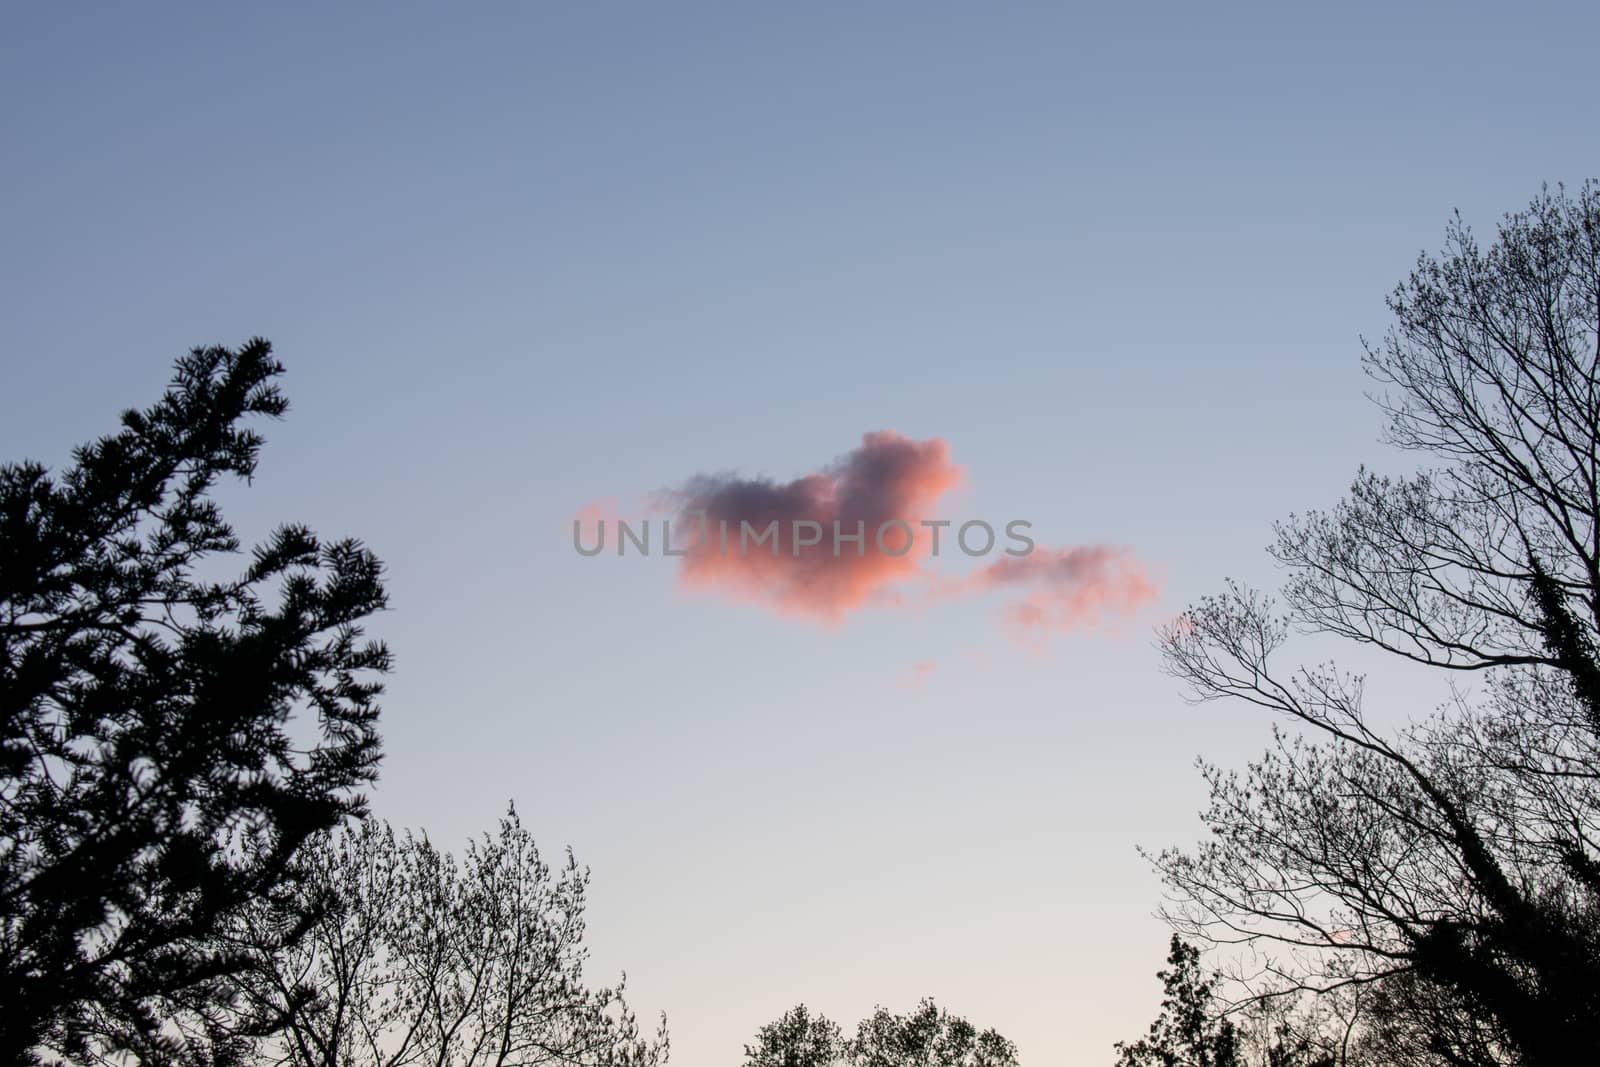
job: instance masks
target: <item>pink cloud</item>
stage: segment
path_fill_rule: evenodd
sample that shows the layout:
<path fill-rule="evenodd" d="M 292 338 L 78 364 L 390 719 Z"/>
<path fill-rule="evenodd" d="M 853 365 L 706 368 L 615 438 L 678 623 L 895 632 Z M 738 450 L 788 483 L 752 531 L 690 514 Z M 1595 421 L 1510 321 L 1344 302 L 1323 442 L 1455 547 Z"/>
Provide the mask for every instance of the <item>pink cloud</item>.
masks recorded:
<path fill-rule="evenodd" d="M 616 499 L 608 497 L 594 500 L 581 506 L 573 517 L 574 521 L 581 523 L 585 532 L 591 532 L 599 523 L 608 521 L 613 523 L 621 516 Z"/>
<path fill-rule="evenodd" d="M 1035 643 L 1049 633 L 1091 630 L 1131 616 L 1158 598 L 1158 581 L 1128 550 L 1110 546 L 1035 547 L 1027 556 L 1007 555 L 1018 543 L 1001 539 L 975 571 L 956 577 L 943 572 L 932 551 L 933 533 L 922 521 L 953 520 L 941 530 L 939 559 L 967 560 L 956 544 L 961 518 L 939 513 L 940 501 L 963 481 L 964 470 L 952 462 L 948 444 L 938 437 L 920 441 L 886 430 L 863 435 L 858 447 L 819 470 L 785 482 L 764 478 L 702 475 L 660 495 L 657 503 L 676 515 L 672 544 L 684 550 L 678 562 L 680 585 L 698 592 L 723 596 L 779 614 L 833 627 L 864 608 L 904 606 L 1008 594 L 999 616 L 1010 634 Z M 913 668 L 914 679 L 923 680 L 934 670 L 931 661 Z M 615 513 L 614 508 L 589 511 L 589 519 Z"/>
<path fill-rule="evenodd" d="M 1123 549 L 1098 545 L 1059 549 L 1039 548 L 1024 557 L 1004 557 L 981 569 L 965 583 L 968 587 L 1025 589 L 1025 595 L 1002 608 L 1002 615 L 1007 625 L 1023 631 L 1042 630 L 1077 631 L 1091 628 L 1107 619 L 1130 616 L 1159 597 L 1159 584 L 1146 568 Z"/>
<path fill-rule="evenodd" d="M 704 513 L 704 527 L 689 518 L 679 524 L 690 546 L 680 565 L 680 580 L 688 587 L 719 592 L 787 614 L 833 624 L 868 604 L 892 602 L 894 585 L 917 576 L 928 550 L 928 538 L 916 535 L 922 518 L 933 518 L 938 499 L 961 481 L 962 470 L 950 462 L 948 445 L 938 437 L 920 443 L 888 430 L 864 435 L 860 446 L 823 470 L 783 484 L 763 479 L 697 477 L 675 495 L 682 511 Z M 899 554 L 906 542 L 897 527 L 879 530 L 897 520 L 912 531 L 910 550 Z M 757 541 L 774 522 L 773 540 Z M 796 523 L 815 523 L 814 529 L 797 530 Z M 835 525 L 842 538 L 836 552 Z M 814 534 L 821 539 L 815 544 L 804 543 Z M 843 540 L 861 533 L 860 542 Z"/>

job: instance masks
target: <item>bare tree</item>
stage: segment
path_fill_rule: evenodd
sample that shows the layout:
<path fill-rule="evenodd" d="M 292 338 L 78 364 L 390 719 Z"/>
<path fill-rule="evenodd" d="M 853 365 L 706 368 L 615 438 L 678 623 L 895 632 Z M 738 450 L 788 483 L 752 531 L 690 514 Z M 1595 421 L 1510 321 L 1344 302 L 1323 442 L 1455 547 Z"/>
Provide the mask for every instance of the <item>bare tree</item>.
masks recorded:
<path fill-rule="evenodd" d="M 623 985 L 591 989 L 583 984 L 585 893 L 589 875 L 568 852 L 564 865 L 552 872 L 512 807 L 495 834 L 470 843 L 460 863 L 422 838 L 373 821 L 322 842 L 312 862 L 309 880 L 323 917 L 294 949 L 260 954 L 259 966 L 240 990 L 253 1018 L 280 1020 L 278 1033 L 258 1045 L 258 1060 L 297 1067 L 531 1067 L 538 1064 L 590 1067 L 654 1067 L 667 1059 L 665 1019 L 653 1040 L 645 1039 L 623 997 Z M 275 913 L 262 910 L 240 930 L 244 944 L 275 944 Z"/>
<path fill-rule="evenodd" d="M 1457 217 L 1442 257 L 1425 256 L 1388 300 L 1397 322 L 1382 343 L 1367 346 L 1366 369 L 1381 385 L 1390 441 L 1440 464 L 1413 477 L 1385 477 L 1363 470 L 1338 507 L 1282 522 L 1272 554 L 1288 571 L 1281 604 L 1238 585 L 1193 607 L 1162 635 L 1167 664 L 1201 699 L 1238 698 L 1287 716 L 1301 732 L 1275 732 L 1273 748 L 1239 775 L 1208 765 L 1210 839 L 1196 849 L 1155 857 L 1176 899 L 1169 915 L 1183 930 L 1220 942 L 1250 945 L 1255 993 L 1377 986 L 1387 1009 L 1376 1029 L 1409 1034 L 1417 1056 L 1441 1063 L 1565 1063 L 1600 1059 L 1600 668 L 1594 651 L 1600 627 L 1600 186 L 1587 182 L 1576 196 L 1546 190 L 1527 210 L 1508 216 L 1486 250 Z M 1398 730 L 1375 726 L 1363 677 L 1329 665 L 1282 667 L 1275 654 L 1293 633 L 1334 635 L 1433 669 L 1451 680 L 1449 699 Z"/>

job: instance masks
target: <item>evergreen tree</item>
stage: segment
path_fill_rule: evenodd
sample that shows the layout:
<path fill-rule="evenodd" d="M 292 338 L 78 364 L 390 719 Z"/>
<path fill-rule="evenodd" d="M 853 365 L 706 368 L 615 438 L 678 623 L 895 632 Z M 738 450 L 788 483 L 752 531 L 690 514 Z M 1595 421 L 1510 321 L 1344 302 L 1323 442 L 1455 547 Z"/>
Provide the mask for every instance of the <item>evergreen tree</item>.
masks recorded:
<path fill-rule="evenodd" d="M 264 339 L 234 349 L 204 347 L 179 360 L 171 386 L 155 406 L 124 412 L 120 431 L 76 450 L 71 466 L 56 476 L 34 461 L 0 466 L 0 1005 L 0 1063 L 23 1063 L 122 1055 L 153 1063 L 226 1060 L 236 1048 L 229 979 L 249 957 L 218 936 L 247 905 L 282 905 L 282 938 L 297 939 L 310 921 L 295 885 L 303 842 L 365 809 L 360 789 L 374 778 L 379 755 L 377 697 L 391 658 L 382 644 L 363 640 L 361 621 L 385 605 L 380 562 L 357 541 L 322 542 L 303 526 L 283 526 L 253 551 L 236 577 L 220 577 L 219 559 L 241 548 L 211 495 L 219 480 L 252 476 L 262 439 L 245 420 L 281 416 L 288 406 L 275 381 L 283 370 Z"/>

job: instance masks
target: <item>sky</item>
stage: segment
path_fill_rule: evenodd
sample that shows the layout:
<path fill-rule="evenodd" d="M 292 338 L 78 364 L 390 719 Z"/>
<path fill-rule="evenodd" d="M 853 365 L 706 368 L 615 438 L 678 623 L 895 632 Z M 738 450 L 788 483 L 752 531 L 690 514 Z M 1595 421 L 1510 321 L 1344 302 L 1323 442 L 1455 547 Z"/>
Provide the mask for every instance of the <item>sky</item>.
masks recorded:
<path fill-rule="evenodd" d="M 1135 850 L 1194 842 L 1203 792 L 1195 756 L 1238 766 L 1266 745 L 1271 723 L 1246 708 L 1188 705 L 1154 649 L 1154 629 L 1231 576 L 1270 588 L 1279 579 L 1264 552 L 1274 519 L 1335 502 L 1359 464 L 1403 471 L 1413 461 L 1384 448 L 1358 357 L 1388 326 L 1383 299 L 1458 210 L 1482 233 L 1549 183 L 1600 175 L 1592 5 L 1156 5 L 1117 10 L 1057 4 L 6 5 L 0 25 L 0 457 L 60 464 L 128 407 L 152 402 L 188 348 L 267 336 L 285 365 L 290 415 L 270 427 L 257 479 L 221 496 L 247 542 L 290 520 L 367 541 L 387 564 L 391 606 L 370 628 L 394 649 L 375 814 L 457 849 L 513 802 L 549 854 L 569 845 L 593 873 L 587 938 L 597 984 L 623 972 L 641 1017 L 667 1012 L 675 1064 L 731 1067 L 757 1028 L 800 1001 L 850 1027 L 878 1004 L 903 1012 L 924 995 L 1017 1041 L 1026 1065 L 1106 1063 L 1155 1016 L 1165 944 L 1159 883 Z M 814 574 L 727 560 L 574 551 L 572 520 L 754 499 L 781 516 L 1027 520 L 1040 549 L 1025 574 L 994 555 L 814 563 Z M 1399 680 L 1373 697 L 1400 718 L 1432 698 Z"/>

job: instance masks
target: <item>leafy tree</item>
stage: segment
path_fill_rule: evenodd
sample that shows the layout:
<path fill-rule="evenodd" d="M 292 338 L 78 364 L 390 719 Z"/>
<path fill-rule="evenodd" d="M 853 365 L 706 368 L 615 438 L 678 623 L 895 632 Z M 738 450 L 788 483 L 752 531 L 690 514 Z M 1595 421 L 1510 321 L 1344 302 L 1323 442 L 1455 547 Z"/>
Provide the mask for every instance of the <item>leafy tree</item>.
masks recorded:
<path fill-rule="evenodd" d="M 1277 999 L 1247 1005 L 1236 1021 L 1225 1013 L 1226 1004 L 1217 991 L 1226 983 L 1222 975 L 1202 970 L 1200 948 L 1173 934 L 1168 959 L 1169 969 L 1157 972 L 1165 987 L 1160 1014 L 1143 1038 L 1133 1043 L 1117 1042 L 1118 1067 L 1341 1067 L 1349 1063 L 1385 1062 L 1350 1056 L 1346 1039 L 1352 1030 L 1348 1023 L 1314 1005 L 1303 1010 Z"/>
<path fill-rule="evenodd" d="M 33 461 L 0 466 L 0 1005 L 0 1059 L 13 1063 L 125 1053 L 153 1062 L 228 1054 L 227 1046 L 187 1040 L 175 1017 L 190 1019 L 193 1036 L 214 1036 L 212 1023 L 227 1015 L 228 979 L 246 958 L 215 936 L 248 905 L 284 906 L 280 937 L 291 942 L 305 925 L 294 887 L 306 839 L 365 809 L 359 788 L 374 779 L 379 753 L 377 696 L 391 657 L 381 644 L 362 641 L 361 621 L 385 605 L 379 561 L 356 540 L 323 543 L 302 526 L 283 526 L 254 551 L 236 577 L 217 577 L 216 556 L 237 553 L 241 544 L 210 495 L 219 479 L 251 477 L 262 441 L 245 419 L 282 416 L 288 404 L 273 380 L 283 371 L 265 340 L 194 350 L 179 363 L 170 388 L 155 406 L 123 413 L 121 431 L 75 450 L 72 466 L 56 477 Z"/>
<path fill-rule="evenodd" d="M 1016 1067 L 1017 1047 L 992 1029 L 979 1032 L 970 1022 L 941 1008 L 931 999 L 925 999 L 908 1015 L 895 1015 L 881 1007 L 860 1023 L 853 1039 L 844 1039 L 838 1026 L 821 1015 L 813 1015 L 801 1004 L 758 1032 L 755 1046 L 745 1046 L 746 1067 L 905 1067 Z"/>
<path fill-rule="evenodd" d="M 871 1016 L 860 1023 L 849 1048 L 851 1067 L 1017 1067 L 1017 1047 L 992 1028 L 981 1032 L 966 1020 L 938 1007 L 933 1000 L 926 998 L 908 1015 L 895 1015 L 880 1006 Z"/>
<path fill-rule="evenodd" d="M 1200 966 L 1200 950 L 1173 934 L 1168 959 L 1169 969 L 1157 973 L 1165 985 L 1160 1017 L 1152 1023 L 1147 1036 L 1132 1044 L 1117 1042 L 1118 1067 L 1243 1067 L 1237 1027 L 1226 1018 L 1218 1018 L 1214 994 L 1221 977 L 1205 975 Z"/>
<path fill-rule="evenodd" d="M 849 1047 L 839 1027 L 820 1013 L 812 1014 L 803 1003 L 788 1011 L 776 1021 L 761 1028 L 757 1033 L 755 1044 L 745 1046 L 745 1067 L 834 1067 L 844 1061 Z"/>
<path fill-rule="evenodd" d="M 1508 216 L 1488 249 L 1457 218 L 1442 257 L 1425 256 L 1388 301 L 1397 323 L 1382 343 L 1367 347 L 1367 370 L 1384 388 L 1389 440 L 1438 464 L 1406 478 L 1361 472 L 1342 504 L 1281 523 L 1272 554 L 1288 571 L 1282 605 L 1239 585 L 1192 608 L 1162 637 L 1168 664 L 1203 699 L 1238 698 L 1282 714 L 1309 734 L 1278 733 L 1269 752 L 1239 776 L 1208 766 L 1210 839 L 1192 852 L 1166 851 L 1155 862 L 1182 903 L 1171 915 L 1181 930 L 1220 942 L 1251 942 L 1275 990 L 1377 989 L 1374 1033 L 1423 1064 L 1600 1062 L 1600 667 L 1594 654 L 1600 629 L 1600 186 L 1588 182 L 1576 196 L 1546 190 L 1527 210 Z M 1451 697 L 1430 715 L 1390 729 L 1371 711 L 1363 677 L 1328 665 L 1283 669 L 1275 652 L 1296 632 L 1333 636 L 1422 667 L 1451 682 Z"/>
<path fill-rule="evenodd" d="M 256 1046 L 255 1060 L 300 1067 L 404 1067 L 421 1064 L 461 1067 L 652 1067 L 667 1060 L 665 1018 L 654 1041 L 644 1039 L 623 997 L 623 985 L 589 990 L 583 983 L 585 894 L 589 876 L 569 854 L 559 870 L 551 871 L 512 807 L 496 831 L 470 843 L 459 863 L 421 837 L 396 834 L 387 824 L 372 822 L 313 842 L 304 892 L 322 905 L 308 936 L 284 948 L 275 908 L 247 914 L 238 940 L 262 946 L 257 969 L 239 978 L 239 1003 L 260 1019 L 283 1019 L 283 1027 Z"/>

